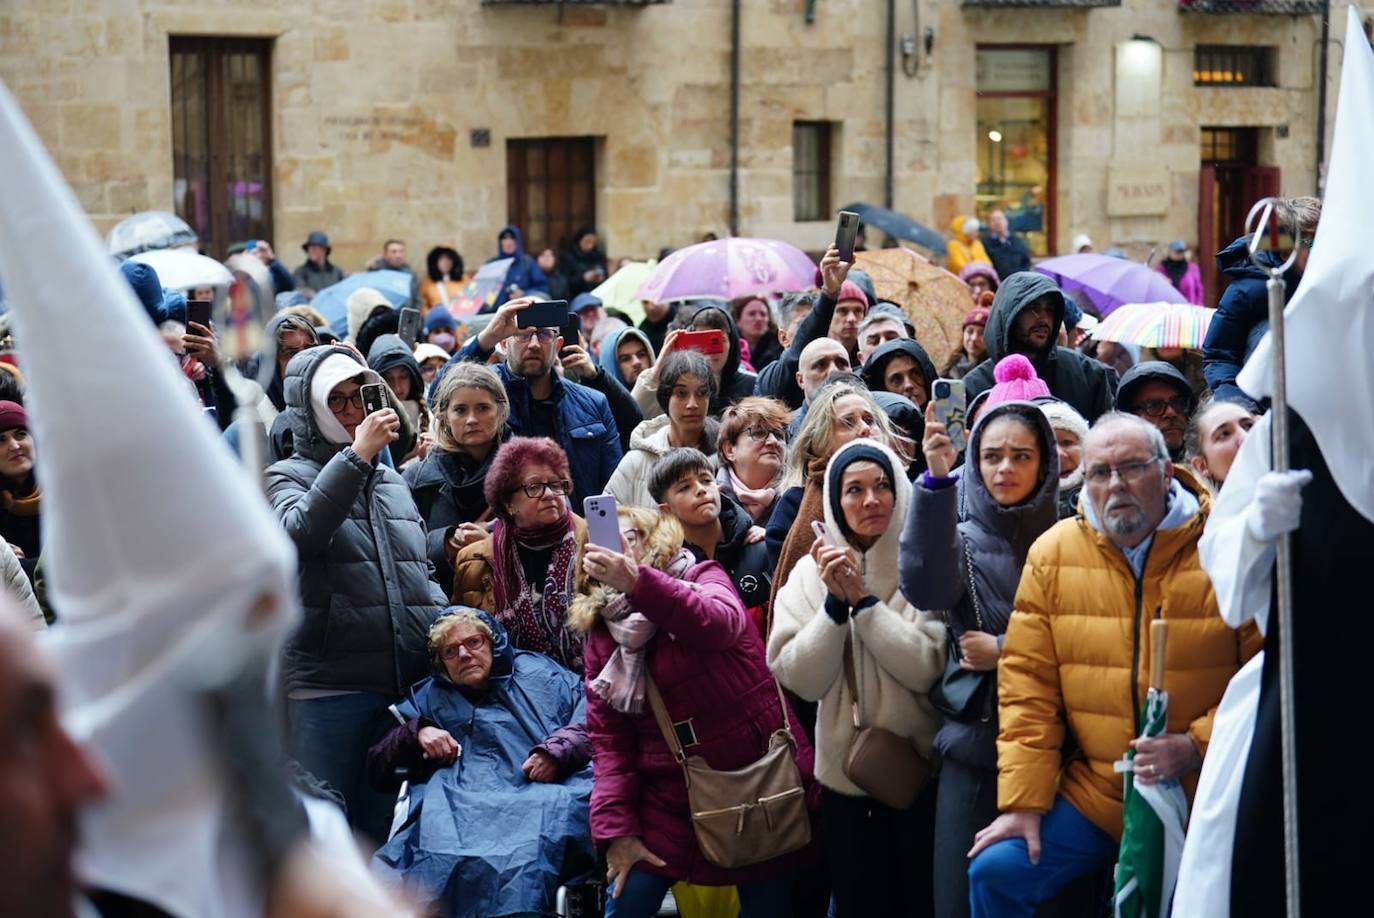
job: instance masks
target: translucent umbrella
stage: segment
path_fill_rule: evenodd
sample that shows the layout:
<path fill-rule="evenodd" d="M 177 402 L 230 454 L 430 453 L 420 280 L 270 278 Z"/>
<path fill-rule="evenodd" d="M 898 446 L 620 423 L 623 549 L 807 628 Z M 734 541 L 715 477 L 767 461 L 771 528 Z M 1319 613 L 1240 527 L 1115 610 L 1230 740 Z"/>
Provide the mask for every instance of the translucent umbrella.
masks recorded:
<path fill-rule="evenodd" d="M 159 280 L 165 289 L 186 290 L 202 287 L 225 288 L 232 282 L 233 277 L 229 269 L 216 260 L 191 251 L 179 249 L 169 249 L 143 252 L 130 256 L 129 260 L 149 265 L 157 272 Z"/>
<path fill-rule="evenodd" d="M 109 231 L 106 238 L 106 245 L 108 253 L 120 259 L 145 251 L 174 248 L 185 245 L 193 245 L 198 242 L 198 235 L 186 222 L 175 214 L 163 211 L 144 211 L 124 219 Z"/>
<path fill-rule="evenodd" d="M 1140 303 L 1122 305 L 1099 323 L 1090 334 L 1095 339 L 1153 348 L 1201 349 L 1216 310 L 1185 303 Z"/>
<path fill-rule="evenodd" d="M 970 290 L 958 277 L 912 250 L 905 248 L 887 248 L 856 253 L 856 267 L 868 272 L 878 297 L 899 304 L 914 324 L 917 341 L 935 360 L 940 361 L 961 343 L 963 318 L 975 307 Z"/>
<path fill-rule="evenodd" d="M 596 296 L 602 300 L 604 308 L 621 310 L 636 323 L 645 318 L 642 302 L 636 294 L 639 288 L 650 275 L 657 264 L 657 260 L 651 259 L 645 262 L 628 262 L 623 265 L 612 275 L 591 291 Z"/>

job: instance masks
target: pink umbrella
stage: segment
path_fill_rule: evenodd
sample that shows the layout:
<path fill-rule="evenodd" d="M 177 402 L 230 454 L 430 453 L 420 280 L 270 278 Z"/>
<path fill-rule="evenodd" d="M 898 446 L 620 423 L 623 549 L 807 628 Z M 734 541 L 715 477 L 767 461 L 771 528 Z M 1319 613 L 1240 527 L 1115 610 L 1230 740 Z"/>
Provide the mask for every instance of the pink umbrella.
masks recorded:
<path fill-rule="evenodd" d="M 660 263 L 636 291 L 636 298 L 654 302 L 703 297 L 730 299 L 748 294 L 804 290 L 814 285 L 817 266 L 806 254 L 794 246 L 776 240 L 733 237 L 699 243 L 674 252 Z"/>

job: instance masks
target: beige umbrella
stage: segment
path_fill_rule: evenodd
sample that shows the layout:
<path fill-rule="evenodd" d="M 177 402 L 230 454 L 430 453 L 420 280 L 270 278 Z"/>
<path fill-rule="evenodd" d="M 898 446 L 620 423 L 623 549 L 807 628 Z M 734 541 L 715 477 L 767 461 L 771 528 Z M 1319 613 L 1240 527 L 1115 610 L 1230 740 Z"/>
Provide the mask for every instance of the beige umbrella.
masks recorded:
<path fill-rule="evenodd" d="M 898 247 L 855 253 L 856 267 L 869 274 L 878 298 L 898 303 L 914 323 L 917 340 L 938 365 L 961 344 L 963 319 L 975 306 L 970 289 L 955 275 L 931 262 L 913 250 Z"/>

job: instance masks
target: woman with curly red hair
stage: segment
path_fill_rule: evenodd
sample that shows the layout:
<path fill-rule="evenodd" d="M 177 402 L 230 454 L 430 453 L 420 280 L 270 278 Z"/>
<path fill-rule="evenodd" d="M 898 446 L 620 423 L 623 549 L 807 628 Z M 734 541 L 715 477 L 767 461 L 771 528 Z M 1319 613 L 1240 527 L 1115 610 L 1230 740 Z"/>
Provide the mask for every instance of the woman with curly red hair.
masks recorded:
<path fill-rule="evenodd" d="M 465 546 L 456 557 L 452 602 L 488 611 L 505 627 L 515 648 L 545 653 L 573 671 L 582 671 L 582 636 L 566 627 L 567 600 L 572 592 L 577 540 L 585 529 L 584 522 L 570 511 L 567 498 L 572 492 L 569 462 L 563 450 L 550 438 L 515 437 L 500 447 L 485 478 L 484 492 L 494 520 L 489 537 Z"/>

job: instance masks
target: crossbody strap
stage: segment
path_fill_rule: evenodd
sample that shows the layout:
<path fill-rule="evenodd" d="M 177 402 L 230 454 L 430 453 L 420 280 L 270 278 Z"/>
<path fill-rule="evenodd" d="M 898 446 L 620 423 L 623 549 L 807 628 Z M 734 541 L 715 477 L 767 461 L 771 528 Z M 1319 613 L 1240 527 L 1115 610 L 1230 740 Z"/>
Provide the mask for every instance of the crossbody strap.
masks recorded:
<path fill-rule="evenodd" d="M 968 591 L 972 604 L 978 632 L 985 632 L 979 603 L 972 562 L 972 553 L 967 539 L 961 539 L 964 550 L 968 580 Z"/>
<path fill-rule="evenodd" d="M 686 755 L 675 730 L 673 722 L 655 682 L 646 672 L 646 694 L 658 726 L 676 761 L 685 767 Z M 775 677 L 772 680 L 779 700 L 784 730 L 791 740 L 790 721 L 787 704 L 780 685 Z"/>

